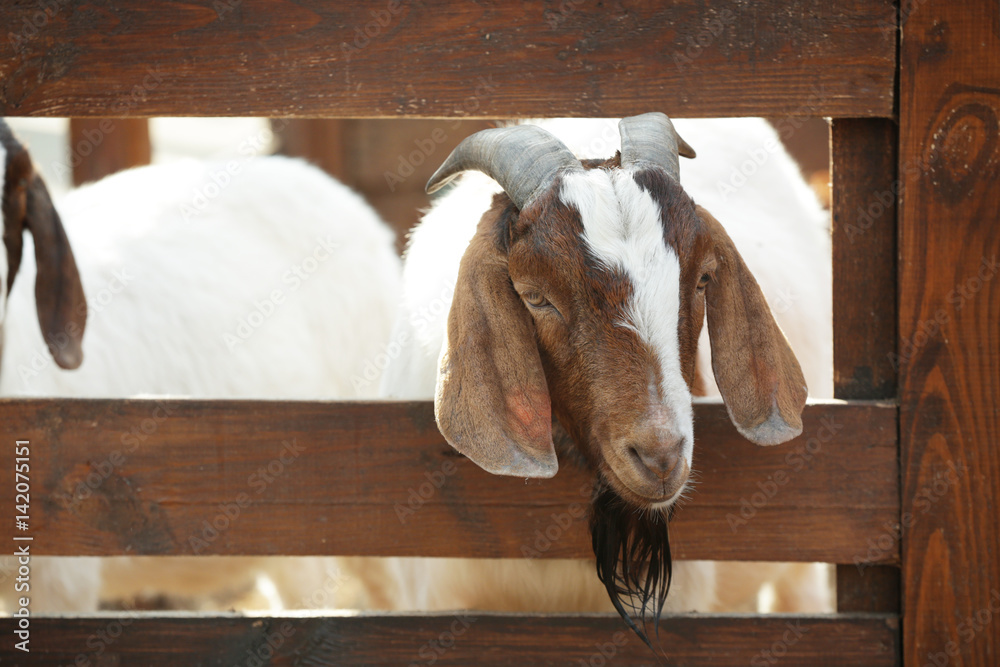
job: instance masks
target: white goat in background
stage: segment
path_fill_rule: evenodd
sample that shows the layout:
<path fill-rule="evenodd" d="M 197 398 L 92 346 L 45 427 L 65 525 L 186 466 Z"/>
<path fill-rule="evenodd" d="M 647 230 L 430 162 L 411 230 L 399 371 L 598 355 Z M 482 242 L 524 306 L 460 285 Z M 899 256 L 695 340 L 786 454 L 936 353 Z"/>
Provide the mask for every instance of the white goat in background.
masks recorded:
<path fill-rule="evenodd" d="M 3 337 L 0 396 L 110 397 L 166 395 L 201 398 L 365 399 L 375 392 L 350 380 L 363 375 L 365 359 L 373 358 L 387 342 L 398 292 L 399 266 L 392 233 L 361 197 L 301 160 L 262 156 L 237 164 L 188 162 L 125 171 L 70 193 L 56 210 L 26 151 L 0 119 L 5 252 L 0 252 L 0 316 Z M 323 559 L 149 557 L 106 559 L 102 591 L 97 558 L 33 558 L 32 612 L 95 610 L 99 598 L 127 598 L 137 595 L 192 597 L 225 609 L 262 574 L 274 581 L 283 606 L 299 606 L 323 579 L 327 562 Z M 1 587 L 0 599 L 14 592 L 8 578 Z"/>
<path fill-rule="evenodd" d="M 548 478 L 558 469 L 550 415 L 556 416 L 592 469 L 600 472 L 595 499 L 599 581 L 593 562 L 540 560 L 397 559 L 378 566 L 369 561 L 345 559 L 345 566 L 367 580 L 371 596 L 395 609 L 608 610 L 644 612 L 663 605 L 670 565 L 664 515 L 685 489 L 692 462 L 691 396 L 722 396 L 739 431 L 760 445 L 778 444 L 800 433 L 806 379 L 815 398 L 832 396 L 831 261 L 827 218 L 771 127 L 759 119 L 677 121 L 677 135 L 661 113 L 623 120 L 621 159 L 615 120 L 562 120 L 500 129 L 475 134 L 453 153 L 428 185 L 431 191 L 463 171 L 462 181 L 435 204 L 412 234 L 405 258 L 402 301 L 393 336 L 404 348 L 383 375 L 382 395 L 394 399 L 434 399 L 438 424 L 449 443 L 491 473 Z M 830 605 L 826 568 L 805 564 L 675 562 L 674 585 L 665 610 L 756 609 L 759 584 L 772 580 L 779 610 L 826 611 Z M 693 154 L 678 134 L 697 148 L 700 158 L 686 163 L 678 186 L 678 154 Z M 774 324 L 765 298 L 788 341 Z"/>

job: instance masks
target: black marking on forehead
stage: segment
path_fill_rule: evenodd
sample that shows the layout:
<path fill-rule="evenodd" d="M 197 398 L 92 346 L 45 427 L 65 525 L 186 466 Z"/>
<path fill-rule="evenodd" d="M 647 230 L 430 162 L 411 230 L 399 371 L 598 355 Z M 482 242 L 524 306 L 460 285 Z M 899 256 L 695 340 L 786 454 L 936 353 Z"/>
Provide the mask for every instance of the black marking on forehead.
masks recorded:
<path fill-rule="evenodd" d="M 695 210 L 695 203 L 678 182 L 669 176 L 661 169 L 653 167 L 640 170 L 633 173 L 633 177 L 637 185 L 651 196 L 660 207 L 665 241 L 674 248 L 680 258 L 694 245 L 697 234 L 701 231 L 702 224 Z"/>

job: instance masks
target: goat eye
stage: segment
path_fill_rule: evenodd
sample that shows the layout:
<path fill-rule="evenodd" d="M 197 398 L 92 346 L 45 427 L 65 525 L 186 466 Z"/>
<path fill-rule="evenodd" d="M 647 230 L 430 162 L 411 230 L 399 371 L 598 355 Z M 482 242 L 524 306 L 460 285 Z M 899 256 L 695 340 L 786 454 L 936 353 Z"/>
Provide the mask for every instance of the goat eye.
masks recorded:
<path fill-rule="evenodd" d="M 529 306 L 536 308 L 541 308 L 552 305 L 540 292 L 526 292 L 521 296 Z"/>
<path fill-rule="evenodd" d="M 705 290 L 708 284 L 711 279 L 710 273 L 706 273 L 701 276 L 697 285 L 698 292 Z"/>

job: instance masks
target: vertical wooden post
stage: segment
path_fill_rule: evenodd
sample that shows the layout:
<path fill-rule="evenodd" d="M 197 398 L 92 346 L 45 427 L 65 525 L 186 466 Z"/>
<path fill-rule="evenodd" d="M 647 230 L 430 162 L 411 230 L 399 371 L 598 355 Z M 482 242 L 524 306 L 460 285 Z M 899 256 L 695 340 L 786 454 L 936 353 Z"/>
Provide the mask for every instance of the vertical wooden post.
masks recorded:
<path fill-rule="evenodd" d="M 834 345 L 835 397 L 843 399 L 894 399 L 897 394 L 896 371 L 889 358 L 896 348 L 896 203 L 899 186 L 896 176 L 896 153 L 897 131 L 894 123 L 886 119 L 837 119 L 831 125 L 831 147 L 833 194 L 832 206 Z"/>
<path fill-rule="evenodd" d="M 896 230 L 898 182 L 896 175 L 896 125 L 888 119 L 836 119 L 831 125 L 833 278 L 834 364 L 835 397 L 843 399 L 895 399 L 897 392 L 897 375 L 890 356 L 896 349 Z M 837 577 L 838 610 L 843 611 L 899 611 L 899 568 L 853 564 L 838 564 Z"/>
<path fill-rule="evenodd" d="M 903 650 L 907 665 L 996 665 L 1000 651 L 1000 274 L 1000 23 L 1000 4 L 992 0 L 902 2 L 899 95 L 900 143 L 899 170 L 903 185 L 899 238 L 899 344 L 903 541 Z"/>
<path fill-rule="evenodd" d="M 73 167 L 73 182 L 76 186 L 97 180 L 121 170 L 151 163 L 151 149 L 148 122 L 146 118 L 132 119 L 91 118 L 75 119 L 70 120 L 70 149 Z"/>

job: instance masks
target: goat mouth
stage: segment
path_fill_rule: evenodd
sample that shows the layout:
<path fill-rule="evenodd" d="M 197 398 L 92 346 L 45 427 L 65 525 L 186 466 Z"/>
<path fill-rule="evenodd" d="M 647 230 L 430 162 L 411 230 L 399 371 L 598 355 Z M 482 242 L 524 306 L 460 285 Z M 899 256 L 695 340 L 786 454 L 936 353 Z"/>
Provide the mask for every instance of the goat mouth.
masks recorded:
<path fill-rule="evenodd" d="M 626 475 L 619 475 L 610 462 L 605 462 L 602 476 L 608 485 L 625 501 L 631 505 L 641 509 L 666 510 L 673 506 L 683 493 L 688 481 L 690 473 L 688 463 L 683 461 L 684 468 L 676 477 L 676 481 L 672 479 L 656 484 L 634 482 Z"/>

